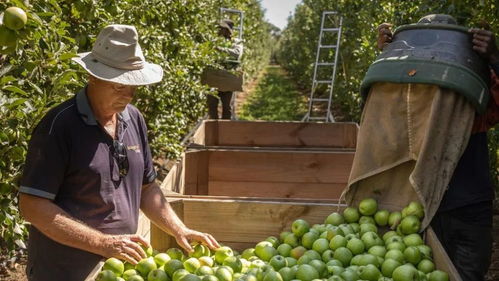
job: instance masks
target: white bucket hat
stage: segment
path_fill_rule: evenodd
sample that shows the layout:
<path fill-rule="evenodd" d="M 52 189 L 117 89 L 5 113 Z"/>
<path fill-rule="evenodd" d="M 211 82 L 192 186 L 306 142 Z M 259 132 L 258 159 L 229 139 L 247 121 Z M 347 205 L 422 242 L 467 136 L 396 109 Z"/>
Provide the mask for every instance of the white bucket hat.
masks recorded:
<path fill-rule="evenodd" d="M 82 66 L 88 72 L 93 76 L 99 79 L 120 84 L 137 86 L 142 85 L 146 85 L 160 82 L 163 76 L 163 70 L 159 65 L 146 62 L 140 46 L 138 42 L 138 34 L 134 26 L 126 25 L 109 25 L 100 32 L 95 42 L 91 52 L 81 53 L 76 57 L 72 59 Z"/>

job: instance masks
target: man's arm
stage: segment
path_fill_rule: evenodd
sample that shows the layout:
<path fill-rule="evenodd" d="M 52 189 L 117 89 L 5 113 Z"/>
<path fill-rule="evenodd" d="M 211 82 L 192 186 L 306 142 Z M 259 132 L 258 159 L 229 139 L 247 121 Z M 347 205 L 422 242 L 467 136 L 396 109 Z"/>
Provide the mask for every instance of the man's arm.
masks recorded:
<path fill-rule="evenodd" d="M 61 244 L 97 254 L 106 257 L 113 257 L 124 260 L 134 264 L 146 257 L 146 252 L 136 243 L 140 243 L 148 247 L 149 245 L 143 238 L 138 235 L 108 235 L 96 230 L 73 218 L 66 212 L 48 199 L 21 193 L 20 196 L 19 206 L 23 217 L 45 235 L 51 239 Z"/>
<path fill-rule="evenodd" d="M 159 186 L 155 182 L 142 186 L 141 205 L 141 209 L 147 217 L 157 225 L 161 229 L 174 237 L 180 246 L 189 252 L 193 250 L 189 242 L 191 240 L 199 241 L 207 245 L 213 249 L 220 247 L 217 241 L 209 234 L 200 232 L 187 228 L 178 217 L 165 198 Z"/>

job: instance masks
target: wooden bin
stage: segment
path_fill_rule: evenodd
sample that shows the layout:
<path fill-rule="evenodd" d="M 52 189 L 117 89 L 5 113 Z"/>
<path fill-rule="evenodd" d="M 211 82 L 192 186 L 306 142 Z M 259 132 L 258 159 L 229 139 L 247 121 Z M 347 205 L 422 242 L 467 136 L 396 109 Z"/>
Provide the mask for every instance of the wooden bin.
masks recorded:
<path fill-rule="evenodd" d="M 189 228 L 212 234 L 219 242 L 239 251 L 252 247 L 269 236 L 277 236 L 283 231 L 289 231 L 293 221 L 299 218 L 306 219 L 310 224 L 323 223 L 325 218 L 332 212 L 342 210 L 345 206 L 327 202 L 315 202 L 304 200 L 285 200 L 229 199 L 211 199 L 193 196 L 189 198 L 169 198 L 170 203 L 177 214 Z M 425 237 L 426 243 L 432 248 L 434 261 L 438 269 L 448 272 L 452 281 L 462 281 L 457 272 L 432 229 L 426 230 Z M 165 233 L 155 226 L 151 224 L 151 243 L 154 248 L 160 251 L 164 251 L 172 247 L 178 247 L 174 238 Z"/>
<path fill-rule="evenodd" d="M 354 155 L 354 151 L 338 151 L 328 150 L 324 151 L 274 150 L 203 149 L 187 151 L 179 162 L 172 168 L 162 184 L 162 189 L 167 192 L 174 192 L 187 195 L 229 196 L 248 197 L 338 199 L 347 183 Z"/>
<path fill-rule="evenodd" d="M 240 149 L 247 148 L 258 148 L 262 149 L 269 148 L 273 149 L 280 148 L 319 149 L 323 150 L 328 149 L 355 149 L 358 127 L 357 123 L 322 123 L 288 122 L 247 121 L 212 120 L 204 120 L 194 132 L 189 147 L 198 147 L 236 148 Z"/>

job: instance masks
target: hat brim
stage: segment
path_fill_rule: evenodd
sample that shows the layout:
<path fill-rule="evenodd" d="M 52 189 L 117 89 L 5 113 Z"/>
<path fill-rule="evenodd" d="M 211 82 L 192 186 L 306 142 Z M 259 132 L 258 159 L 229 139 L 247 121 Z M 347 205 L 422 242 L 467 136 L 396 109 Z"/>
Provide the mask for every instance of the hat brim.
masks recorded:
<path fill-rule="evenodd" d="M 93 56 L 91 52 L 84 53 L 81 53 L 72 59 L 74 61 L 83 67 L 88 73 L 97 78 L 106 81 L 127 85 L 139 86 L 144 85 L 148 85 L 160 82 L 163 76 L 163 70 L 159 65 L 146 62 L 142 69 L 134 70 L 129 70 L 114 68 L 100 62 Z"/>

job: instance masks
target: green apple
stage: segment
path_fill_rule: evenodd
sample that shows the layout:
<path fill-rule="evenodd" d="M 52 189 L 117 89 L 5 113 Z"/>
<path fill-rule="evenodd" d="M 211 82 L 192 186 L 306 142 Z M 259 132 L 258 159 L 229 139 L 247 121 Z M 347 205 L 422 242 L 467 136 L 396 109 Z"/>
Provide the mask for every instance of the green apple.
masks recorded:
<path fill-rule="evenodd" d="M 277 250 L 279 254 L 285 257 L 289 257 L 291 253 L 292 248 L 289 244 L 283 243 L 277 247 Z"/>
<path fill-rule="evenodd" d="M 255 254 L 261 259 L 268 262 L 274 256 L 278 254 L 278 252 L 274 247 L 267 245 L 261 246 L 260 242 L 255 248 Z"/>
<path fill-rule="evenodd" d="M 270 265 L 274 268 L 274 270 L 278 271 L 282 268 L 287 266 L 287 262 L 285 258 L 284 257 L 280 255 L 275 255 L 277 256 L 274 256 L 270 259 L 269 264 Z"/>
<path fill-rule="evenodd" d="M 297 219 L 299 220 L 295 220 L 292 224 L 292 228 L 291 226 L 292 231 L 296 237 L 301 237 L 306 233 L 308 232 L 310 228 L 309 223 L 302 219 Z"/>
<path fill-rule="evenodd" d="M 350 227 L 352 228 L 355 233 L 361 232 L 360 231 L 360 224 L 358 223 L 349 223 Z"/>
<path fill-rule="evenodd" d="M 271 243 L 272 243 L 272 245 L 275 249 L 279 244 L 279 239 L 273 236 L 270 236 L 264 240 L 267 241 Z"/>
<path fill-rule="evenodd" d="M 307 250 L 304 255 L 307 256 L 309 256 L 312 260 L 316 259 L 314 260 L 320 260 L 322 259 L 321 254 L 320 255 L 317 251 L 313 250 Z"/>
<path fill-rule="evenodd" d="M 140 247 L 143 249 L 147 256 L 148 257 L 154 256 L 153 255 L 154 251 L 152 247 L 151 246 L 147 247 L 139 243 Z"/>
<path fill-rule="evenodd" d="M 374 216 L 374 219 L 377 225 L 382 226 L 386 226 L 388 223 L 389 214 L 390 214 L 388 210 L 378 210 Z"/>
<path fill-rule="evenodd" d="M 392 250 L 396 249 L 401 251 L 402 252 L 407 248 L 403 242 L 393 242 L 386 245 L 387 250 Z"/>
<path fill-rule="evenodd" d="M 358 274 L 356 270 L 348 270 L 348 269 L 346 270 L 340 274 L 340 278 L 341 277 L 346 281 L 355 281 L 359 280 L 359 278 Z"/>
<path fill-rule="evenodd" d="M 284 267 L 279 270 L 279 274 L 280 274 L 283 280 L 284 281 L 290 281 L 294 279 L 295 277 L 295 271 L 289 267 Z"/>
<path fill-rule="evenodd" d="M 174 272 L 175 272 L 180 269 L 183 269 L 183 263 L 180 261 L 176 259 L 172 259 L 165 263 L 164 268 L 165 272 L 167 272 L 170 277 L 173 277 Z"/>
<path fill-rule="evenodd" d="M 371 224 L 375 225 L 376 223 L 373 217 L 369 216 L 361 216 L 360 220 L 359 218 L 359 223 L 360 225 L 365 224 Z"/>
<path fill-rule="evenodd" d="M 233 256 L 234 253 L 233 253 L 232 249 L 226 246 L 222 246 L 215 251 L 215 261 L 219 264 L 223 264 L 223 261 L 227 258 L 231 256 Z M 267 242 L 267 243 L 271 244 L 268 242 Z"/>
<path fill-rule="evenodd" d="M 255 248 L 249 248 L 247 249 L 246 249 L 242 252 L 241 257 L 245 259 L 249 259 L 250 257 L 255 256 Z M 283 244 L 279 246 L 285 245 L 287 244 Z"/>
<path fill-rule="evenodd" d="M 366 249 L 369 249 L 374 246 L 380 246 L 384 244 L 382 239 L 380 238 L 379 237 L 376 232 L 369 231 L 362 234 L 361 239 L 364 244 Z"/>
<path fill-rule="evenodd" d="M 182 277 L 190 273 L 187 270 L 183 269 L 179 269 L 177 270 L 171 275 L 170 275 L 173 281 L 179 281 L 181 278 Z"/>
<path fill-rule="evenodd" d="M 332 266 L 327 266 L 327 270 L 329 274 L 335 275 L 339 276 L 341 273 L 345 271 L 345 269 L 341 266 L 336 265 Z"/>
<path fill-rule="evenodd" d="M 389 238 L 394 236 L 398 236 L 398 235 L 395 231 L 391 230 L 392 231 L 389 231 L 383 234 L 382 238 L 384 242 L 385 241 L 386 242 Z"/>
<path fill-rule="evenodd" d="M 418 248 L 414 246 L 410 246 L 405 249 L 403 253 L 404 253 L 404 256 L 405 260 L 413 264 L 413 265 L 417 265 L 421 260 L 421 254 Z"/>
<path fill-rule="evenodd" d="M 352 227 L 348 224 L 343 224 L 339 226 L 340 230 L 343 232 L 343 236 L 345 236 L 349 234 L 353 234 L 355 233 Z"/>
<path fill-rule="evenodd" d="M 164 253 L 160 253 L 156 255 L 155 254 L 154 259 L 155 261 L 158 266 L 163 266 L 167 262 L 172 259 L 171 258 L 168 254 Z"/>
<path fill-rule="evenodd" d="M 357 255 L 363 253 L 365 250 L 365 246 L 361 239 L 356 238 L 352 238 L 354 239 L 350 239 L 347 243 L 347 245 L 346 247 L 351 251 L 353 255 Z"/>
<path fill-rule="evenodd" d="M 136 270 L 143 276 L 148 276 L 149 272 L 158 268 L 155 262 L 153 257 L 147 257 L 149 258 L 142 259 L 136 266 Z"/>
<path fill-rule="evenodd" d="M 301 241 L 302 246 L 303 246 L 308 249 L 311 249 L 314 242 L 318 239 L 319 239 L 319 234 L 315 233 L 317 232 L 309 231 L 302 236 Z"/>
<path fill-rule="evenodd" d="M 357 208 L 351 207 L 347 207 L 343 212 L 343 216 L 346 222 L 351 223 L 358 222 L 359 218 L 360 218 L 360 214 Z"/>
<path fill-rule="evenodd" d="M 409 235 L 408 235 L 403 238 L 403 241 L 406 246 L 416 246 L 423 245 L 424 243 L 424 242 L 420 235 L 416 233 L 414 233 Z"/>
<path fill-rule="evenodd" d="M 385 256 L 385 260 L 388 259 L 392 259 L 397 261 L 401 263 L 405 263 L 405 259 L 404 254 L 399 250 L 395 249 L 393 250 L 388 250 L 388 251 Z"/>
<path fill-rule="evenodd" d="M 198 276 L 194 274 L 189 274 L 191 273 L 187 274 L 183 276 L 178 280 L 180 281 L 201 281 L 201 278 Z"/>
<path fill-rule="evenodd" d="M 220 268 L 219 266 L 215 272 L 215 275 L 218 279 L 220 281 L 232 281 L 233 277 L 233 272 L 231 268 L 226 266 L 221 266 Z"/>
<path fill-rule="evenodd" d="M 329 245 L 330 249 L 335 250 L 341 247 L 346 247 L 348 241 L 347 240 L 344 236 L 339 235 L 335 235 L 330 241 Z"/>
<path fill-rule="evenodd" d="M 127 271 L 126 269 L 122 275 L 122 278 L 126 280 L 127 280 L 132 276 L 140 274 L 134 269 L 128 269 Z"/>
<path fill-rule="evenodd" d="M 392 277 L 393 272 L 394 270 L 402 265 L 402 263 L 397 260 L 396 260 L 389 258 L 387 259 L 385 259 L 381 266 L 381 271 L 384 276 L 388 277 Z"/>
<path fill-rule="evenodd" d="M 368 265 L 359 267 L 359 274 L 361 279 L 372 281 L 378 281 L 378 280 L 381 276 L 381 274 L 378 268 L 375 266 L 371 264 Z"/>
<path fill-rule="evenodd" d="M 237 273 L 241 272 L 243 266 L 241 260 L 238 258 L 234 256 L 229 256 L 223 261 L 223 265 L 226 266 L 227 266 L 233 269 L 233 272 Z"/>
<path fill-rule="evenodd" d="M 3 24 L 8 28 L 12 30 L 18 30 L 23 28 L 27 22 L 27 16 L 24 10 L 20 8 L 16 7 L 9 7 L 4 11 Z"/>
<path fill-rule="evenodd" d="M 295 259 L 299 259 L 300 257 L 304 255 L 304 253 L 308 250 L 305 247 L 301 246 L 297 246 L 291 250 L 290 256 Z"/>
<path fill-rule="evenodd" d="M 212 267 L 214 265 L 214 261 L 213 258 L 212 258 L 208 256 L 204 256 L 197 259 L 200 261 L 201 266 L 207 266 Z"/>
<path fill-rule="evenodd" d="M 288 235 L 292 233 L 288 231 L 284 231 L 282 232 L 281 232 L 279 237 L 281 242 L 284 242 L 284 238 Z"/>
<path fill-rule="evenodd" d="M 202 277 L 201 281 L 219 281 L 217 277 L 213 275 L 204 275 L 206 276 Z"/>
<path fill-rule="evenodd" d="M 344 234 L 340 227 L 336 226 L 330 226 L 326 231 L 327 234 L 326 239 L 330 240 L 337 235 L 341 235 L 343 236 Z M 353 228 L 352 226 L 349 227 Z"/>
<path fill-rule="evenodd" d="M 378 206 L 378 205 L 375 199 L 371 198 L 366 198 L 359 203 L 359 212 L 363 215 L 367 216 L 371 216 L 375 214 L 377 210 Z"/>
<path fill-rule="evenodd" d="M 327 227 L 326 225 L 322 224 L 314 224 L 310 230 L 317 231 L 319 234 L 325 231 Z"/>
<path fill-rule="evenodd" d="M 309 281 L 320 278 L 319 277 L 319 274 L 316 269 L 316 268 L 312 266 L 307 264 L 304 264 L 299 266 L 297 271 L 296 274 L 296 278 L 302 281 Z"/>
<path fill-rule="evenodd" d="M 182 260 L 184 259 L 184 255 L 182 251 L 183 250 L 181 250 L 177 248 L 171 248 L 166 251 L 166 253 L 172 258 L 170 259 Z"/>
<path fill-rule="evenodd" d="M 405 208 L 406 210 L 406 216 L 411 215 L 413 215 L 419 218 L 419 219 L 423 219 L 424 215 L 424 207 L 421 203 L 414 201 L 413 201 L 409 203 L 409 205 Z"/>
<path fill-rule="evenodd" d="M 427 259 L 422 259 L 418 265 L 418 270 L 419 270 L 425 273 L 429 273 L 435 270 L 435 265 L 432 261 Z"/>
<path fill-rule="evenodd" d="M 418 271 L 411 265 L 406 264 L 398 267 L 393 271 L 392 275 L 392 279 L 395 281 L 415 281 L 419 279 Z"/>
<path fill-rule="evenodd" d="M 314 267 L 317 271 L 318 272 L 320 277 L 323 277 L 324 274 L 327 274 L 327 267 L 325 263 L 323 261 L 319 260 L 313 260 L 308 264 Z"/>
<path fill-rule="evenodd" d="M 299 246 L 299 237 L 297 236 L 293 233 L 292 233 L 290 234 L 289 234 L 285 237 L 284 242 L 285 243 L 293 247 L 295 247 Z"/>
<path fill-rule="evenodd" d="M 345 280 L 341 277 L 337 275 L 335 275 L 331 276 L 328 280 L 327 278 L 327 281 L 343 281 Z"/>
<path fill-rule="evenodd" d="M 347 248 L 345 247 L 340 247 L 334 251 L 334 256 L 333 254 L 334 259 L 339 260 L 342 264 L 344 266 L 348 266 L 353 256 L 352 252 Z"/>
<path fill-rule="evenodd" d="M 144 281 L 143 277 L 139 275 L 135 275 L 133 276 L 132 276 L 128 279 L 125 281 Z"/>
<path fill-rule="evenodd" d="M 200 262 L 197 258 L 193 257 L 191 258 L 189 258 L 183 262 L 183 265 L 186 270 L 190 273 L 194 273 L 198 270 L 197 269 L 201 267 L 201 263 Z"/>
<path fill-rule="evenodd" d="M 379 245 L 375 245 L 371 247 L 370 247 L 368 251 L 368 253 L 373 255 L 376 256 L 384 258 L 387 252 L 387 249 L 383 246 Z"/>
<path fill-rule="evenodd" d="M 319 238 L 313 242 L 312 249 L 320 254 L 321 254 L 328 249 L 329 249 L 329 242 L 327 239 L 323 238 Z"/>
<path fill-rule="evenodd" d="M 261 268 L 267 264 L 263 261 L 259 259 L 258 259 L 256 260 L 251 261 L 250 268 Z"/>
<path fill-rule="evenodd" d="M 116 258 L 110 258 L 106 260 L 102 268 L 102 270 L 109 270 L 113 272 L 118 276 L 120 276 L 123 274 L 124 270 L 124 263 L 120 260 Z"/>
<path fill-rule="evenodd" d="M 344 223 L 345 221 L 342 215 L 336 212 L 333 212 L 326 218 L 324 223 L 332 225 L 337 226 Z"/>
<path fill-rule="evenodd" d="M 197 244 L 193 246 L 193 250 L 195 250 L 189 254 L 189 256 L 197 258 L 204 256 L 210 256 L 211 254 L 211 252 L 208 246 L 201 244 Z"/>
<path fill-rule="evenodd" d="M 359 265 L 363 266 L 371 264 L 377 266 L 378 266 L 381 264 L 378 260 L 378 257 L 371 254 L 362 254 L 364 255 L 360 255 Z"/>
<path fill-rule="evenodd" d="M 304 255 L 298 259 L 297 262 L 298 265 L 307 264 L 313 260 L 313 258 L 307 255 Z"/>
<path fill-rule="evenodd" d="M 148 275 L 147 276 L 147 280 L 150 281 L 169 281 L 169 278 L 166 272 L 162 270 L 158 269 L 156 269 L 151 271 L 150 271 Z"/>
<path fill-rule="evenodd" d="M 263 281 L 283 281 L 283 279 L 279 272 L 278 272 L 271 270 L 264 276 Z"/>
<path fill-rule="evenodd" d="M 334 252 L 331 250 L 329 249 L 323 252 L 321 258 L 322 256 L 322 261 L 327 263 L 329 261 L 333 259 Z"/>
<path fill-rule="evenodd" d="M 377 233 L 378 231 L 378 229 L 376 225 L 367 223 L 365 224 L 361 224 L 360 227 L 360 232 L 359 232 L 361 236 L 367 232 L 372 232 Z"/>
<path fill-rule="evenodd" d="M 418 245 L 420 246 L 416 246 L 420 251 L 422 254 L 424 258 L 431 259 L 432 255 L 432 251 L 430 247 L 426 245 Z"/>
<path fill-rule="evenodd" d="M 117 277 L 115 273 L 113 271 L 109 270 L 104 270 L 100 272 L 99 273 L 95 280 L 98 281 L 117 281 Z"/>
<path fill-rule="evenodd" d="M 429 276 L 428 280 L 431 281 L 449 281 L 449 277 L 447 273 L 439 270 L 435 270 L 429 274 Z"/>
<path fill-rule="evenodd" d="M 213 275 L 214 273 L 213 269 L 210 267 L 205 265 L 200 267 L 196 270 L 195 274 L 199 276 L 209 275 Z"/>
<path fill-rule="evenodd" d="M 297 260 L 295 258 L 291 257 L 287 257 L 284 259 L 286 259 L 288 267 L 292 267 L 297 264 Z"/>
<path fill-rule="evenodd" d="M 396 228 L 399 224 L 402 219 L 402 216 L 400 212 L 396 211 L 397 212 L 391 212 L 389 216 L 388 223 L 388 224 L 392 230 L 396 229 Z"/>
<path fill-rule="evenodd" d="M 407 235 L 419 232 L 421 225 L 421 223 L 417 216 L 412 215 L 406 216 L 408 217 L 403 218 L 400 224 L 400 228 L 401 232 L 405 235 Z"/>

